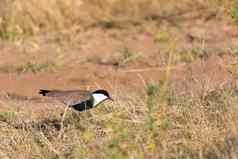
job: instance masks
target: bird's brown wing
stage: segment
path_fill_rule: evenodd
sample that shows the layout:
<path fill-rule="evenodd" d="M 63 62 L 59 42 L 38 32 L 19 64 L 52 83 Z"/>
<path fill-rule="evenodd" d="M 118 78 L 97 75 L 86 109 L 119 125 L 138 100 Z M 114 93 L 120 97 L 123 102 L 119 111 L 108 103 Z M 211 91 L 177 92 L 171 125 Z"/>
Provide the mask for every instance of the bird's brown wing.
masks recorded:
<path fill-rule="evenodd" d="M 67 105 L 75 105 L 81 103 L 83 101 L 87 100 L 91 97 L 91 93 L 90 91 L 80 90 L 41 90 L 40 89 L 39 94 L 52 98 L 53 98 Z"/>

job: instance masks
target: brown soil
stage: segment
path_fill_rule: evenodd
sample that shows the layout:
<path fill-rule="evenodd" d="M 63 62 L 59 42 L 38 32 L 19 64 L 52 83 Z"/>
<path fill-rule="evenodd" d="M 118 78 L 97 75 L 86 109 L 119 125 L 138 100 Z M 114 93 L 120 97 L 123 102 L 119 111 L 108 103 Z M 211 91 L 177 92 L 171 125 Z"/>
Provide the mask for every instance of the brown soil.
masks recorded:
<path fill-rule="evenodd" d="M 173 52 L 177 54 L 181 54 L 186 50 L 190 50 L 196 48 L 202 49 L 207 54 L 199 59 L 199 57 L 188 63 L 181 61 L 173 62 L 173 68 L 171 74 L 171 81 L 175 84 L 178 89 L 178 93 L 195 92 L 201 93 L 205 89 L 208 91 L 236 82 L 230 69 L 236 60 L 229 50 L 238 46 L 238 39 L 236 38 L 238 34 L 236 26 L 226 17 L 220 11 L 214 12 L 208 11 L 203 15 L 200 13 L 187 13 L 181 16 L 179 20 L 174 23 L 170 23 L 170 19 L 165 19 L 160 25 L 161 30 L 159 32 L 167 32 L 169 37 L 166 41 L 156 40 L 155 34 L 159 31 L 154 22 L 148 22 L 147 26 L 149 31 L 140 31 L 140 26 L 134 28 L 124 29 L 117 29 L 91 28 L 84 32 L 77 33 L 69 42 L 55 42 L 58 40 L 54 36 L 50 37 L 45 36 L 35 37 L 19 43 L 15 43 L 1 42 L 0 47 L 0 89 L 3 94 L 7 93 L 30 97 L 39 97 L 38 92 L 39 89 L 90 89 L 103 88 L 114 91 L 118 90 L 125 92 L 128 90 L 134 92 L 144 89 L 149 82 L 163 80 L 168 60 L 171 38 L 175 39 L 175 48 Z M 28 71 L 20 73 L 13 68 L 21 67 L 28 62 L 37 63 L 42 63 L 49 62 L 57 65 L 56 70 L 45 70 L 34 73 Z M 126 48 L 138 56 L 124 65 L 120 65 L 121 53 Z"/>

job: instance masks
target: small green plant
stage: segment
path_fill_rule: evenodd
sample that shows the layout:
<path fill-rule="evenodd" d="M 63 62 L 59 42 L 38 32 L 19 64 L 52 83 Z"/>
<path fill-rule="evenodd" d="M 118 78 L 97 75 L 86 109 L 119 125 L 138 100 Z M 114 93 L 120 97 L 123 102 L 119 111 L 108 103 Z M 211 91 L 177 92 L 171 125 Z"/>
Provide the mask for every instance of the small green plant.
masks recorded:
<path fill-rule="evenodd" d="M 230 55 L 234 56 L 237 60 L 238 58 L 238 48 L 229 48 L 228 50 Z"/>
<path fill-rule="evenodd" d="M 27 63 L 16 68 L 16 72 L 21 73 L 31 72 L 34 73 L 48 71 L 54 71 L 56 67 L 57 66 L 53 63 L 48 62 L 44 63 L 37 63 L 31 62 L 27 62 Z"/>
<path fill-rule="evenodd" d="M 56 64 L 48 62 L 44 63 L 36 63 L 32 62 L 28 62 L 24 64 L 19 66 L 7 65 L 0 66 L 0 71 L 6 73 L 13 72 L 22 73 L 26 73 L 30 72 L 34 73 L 41 72 L 50 71 L 54 71 L 56 70 L 58 66 L 56 66 Z"/>
<path fill-rule="evenodd" d="M 9 31 L 11 30 L 2 30 L 1 28 L 0 33 L 0 38 L 4 40 L 15 41 L 17 39 L 18 35 L 17 31 L 13 30 Z"/>
<path fill-rule="evenodd" d="M 1 112 L 0 115 L 0 121 L 9 123 L 14 122 L 17 118 L 17 116 L 15 112 Z"/>
<path fill-rule="evenodd" d="M 233 65 L 232 70 L 233 71 L 231 71 L 236 79 L 238 79 L 238 64 L 234 64 L 236 65 Z"/>
<path fill-rule="evenodd" d="M 137 59 L 139 56 L 138 54 L 130 50 L 129 48 L 125 47 L 121 52 L 121 56 L 119 60 L 119 64 L 117 64 L 122 66 L 127 64 Z"/>
<path fill-rule="evenodd" d="M 150 97 L 156 97 L 154 96 L 158 95 L 159 91 L 159 85 L 158 84 L 150 83 L 148 86 L 147 91 L 147 95 Z"/>
<path fill-rule="evenodd" d="M 147 99 L 148 115 L 149 116 L 148 123 L 148 127 L 150 130 L 154 130 L 153 129 L 155 125 L 155 118 L 153 116 L 154 111 L 155 113 L 155 109 L 157 102 L 157 96 L 159 92 L 159 86 L 157 84 L 151 83 L 153 84 L 149 84 L 147 90 L 148 99 Z"/>
<path fill-rule="evenodd" d="M 17 22 L 19 19 L 18 14 L 14 14 L 14 11 L 16 11 L 11 9 L 13 6 L 14 8 L 14 2 L 7 2 L 6 4 L 2 4 L 0 5 L 5 5 L 6 9 L 7 8 L 8 12 L 6 12 L 1 15 L 0 16 L 0 39 L 11 41 L 15 41 L 26 37 L 24 36 L 29 34 L 25 34 L 22 26 L 17 23 Z M 26 21 L 25 22 L 26 24 Z"/>
<path fill-rule="evenodd" d="M 125 143 L 128 139 L 128 130 L 124 128 L 124 130 L 122 127 L 121 131 L 115 132 L 116 133 L 115 137 L 111 140 L 106 148 L 106 155 L 107 155 L 109 159 L 127 159 L 128 157 L 128 152 L 126 150 L 128 149 L 125 147 L 123 147 L 123 143 Z"/>
<path fill-rule="evenodd" d="M 165 130 L 171 128 L 172 126 L 172 122 L 170 118 L 168 117 L 166 117 L 162 122 L 160 126 L 161 128 Z"/>
<path fill-rule="evenodd" d="M 169 38 L 169 33 L 164 31 L 160 31 L 160 32 L 155 33 L 154 38 L 155 42 L 168 42 L 170 37 Z"/>
<path fill-rule="evenodd" d="M 236 4 L 236 6 L 235 4 L 231 10 L 231 14 L 230 12 L 231 16 L 236 24 L 238 24 L 238 4 Z"/>
<path fill-rule="evenodd" d="M 173 106 L 171 105 L 176 105 L 178 101 L 177 96 L 171 91 L 169 91 L 167 96 L 166 97 L 167 104 Z"/>
<path fill-rule="evenodd" d="M 201 48 L 194 48 L 191 50 L 185 50 L 181 52 L 178 53 L 176 57 L 177 57 L 177 61 L 181 62 L 190 63 L 199 58 L 207 58 L 208 56 L 208 55 L 205 49 Z"/>
<path fill-rule="evenodd" d="M 69 154 L 69 158 L 75 159 L 80 158 L 87 158 L 88 153 L 88 149 L 86 147 L 79 145 L 81 144 L 76 144 L 74 145 L 73 145 L 72 149 Z"/>

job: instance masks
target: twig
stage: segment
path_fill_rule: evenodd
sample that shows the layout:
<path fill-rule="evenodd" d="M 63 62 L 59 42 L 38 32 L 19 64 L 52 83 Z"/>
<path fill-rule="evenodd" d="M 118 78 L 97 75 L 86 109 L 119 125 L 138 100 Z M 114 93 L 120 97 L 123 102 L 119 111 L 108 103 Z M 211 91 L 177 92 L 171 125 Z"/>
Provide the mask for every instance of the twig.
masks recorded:
<path fill-rule="evenodd" d="M 68 104 L 64 110 L 64 112 L 61 120 L 60 127 L 60 131 L 58 137 L 58 138 L 62 138 L 61 137 L 64 131 L 64 124 L 63 123 L 67 112 L 69 108 Z"/>
<path fill-rule="evenodd" d="M 60 155 L 59 151 L 58 151 L 54 148 L 52 144 L 42 132 L 40 132 L 40 134 L 42 138 L 44 143 L 48 146 L 50 150 L 56 154 L 57 156 L 61 156 Z"/>
<path fill-rule="evenodd" d="M 170 70 L 175 70 L 179 68 L 177 66 L 173 66 L 171 67 L 162 68 L 160 67 L 147 68 L 137 69 L 133 69 L 121 71 L 119 72 L 126 73 L 136 73 L 141 72 L 156 71 L 164 71 L 169 69 Z"/>

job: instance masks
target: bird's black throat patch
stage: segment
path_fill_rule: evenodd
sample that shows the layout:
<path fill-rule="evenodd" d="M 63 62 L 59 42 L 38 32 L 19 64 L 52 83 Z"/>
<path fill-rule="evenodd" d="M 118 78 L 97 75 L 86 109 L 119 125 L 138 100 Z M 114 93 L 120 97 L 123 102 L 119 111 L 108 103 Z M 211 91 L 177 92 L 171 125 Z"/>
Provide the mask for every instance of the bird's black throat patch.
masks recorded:
<path fill-rule="evenodd" d="M 89 99 L 89 100 L 84 101 L 78 104 L 70 106 L 71 107 L 76 110 L 79 111 L 84 111 L 90 109 L 94 108 L 93 107 L 93 100 Z"/>

